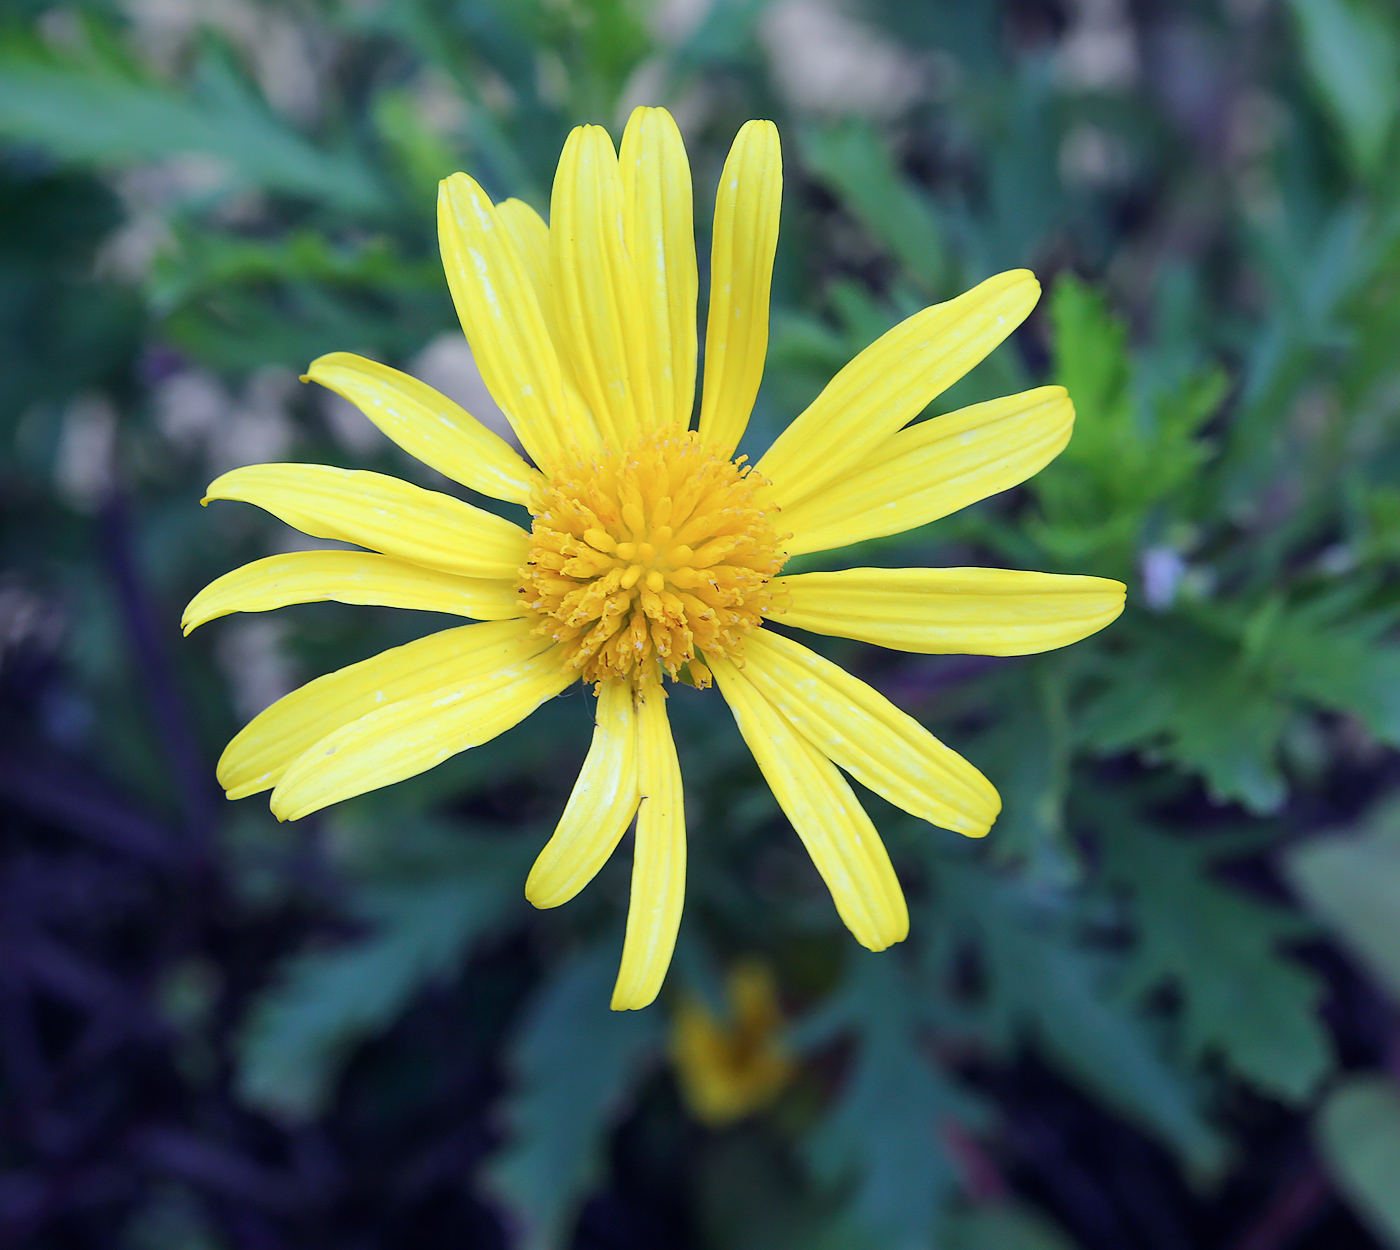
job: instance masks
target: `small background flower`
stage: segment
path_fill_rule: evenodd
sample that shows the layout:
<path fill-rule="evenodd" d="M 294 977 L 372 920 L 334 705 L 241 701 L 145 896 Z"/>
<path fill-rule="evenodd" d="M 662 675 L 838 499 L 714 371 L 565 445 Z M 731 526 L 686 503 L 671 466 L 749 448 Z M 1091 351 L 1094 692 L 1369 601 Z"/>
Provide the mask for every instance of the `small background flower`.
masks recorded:
<path fill-rule="evenodd" d="M 0 538 L 0 884 L 5 976 L 0 987 L 0 1240 L 20 1244 L 179 1250 L 326 1245 L 1109 1248 L 1400 1246 L 1395 1077 L 1397 598 L 1397 29 L 1386 0 L 1148 4 L 471 0 L 449 3 L 38 3 L 8 12 L 0 39 Z M 929 415 L 1047 383 L 1067 386 L 1078 407 L 1075 438 L 1032 482 L 911 534 L 870 540 L 850 565 L 1036 568 L 1126 581 L 1130 608 L 1112 630 L 1046 658 L 909 656 L 832 638 L 819 648 L 975 760 L 1006 803 L 993 835 L 974 845 L 871 802 L 910 899 L 912 941 L 876 957 L 853 945 L 713 690 L 671 700 L 692 833 L 688 902 L 667 994 L 649 1013 L 607 1011 L 628 887 L 625 856 L 569 908 L 535 913 L 519 894 L 589 745 L 591 699 L 582 688 L 500 739 L 402 785 L 290 827 L 213 792 L 210 764 L 249 713 L 290 687 L 451 623 L 410 613 L 310 604 L 177 637 L 179 605 L 235 564 L 303 548 L 298 534 L 250 509 L 195 510 L 202 485 L 234 465 L 280 458 L 446 483 L 294 377 L 325 352 L 354 351 L 428 377 L 485 420 L 479 363 L 462 349 L 426 203 L 454 169 L 543 210 L 560 145 L 579 121 L 620 128 L 636 102 L 667 104 L 693 158 L 702 258 L 723 154 L 744 119 L 771 116 L 783 134 L 786 182 L 768 367 L 743 449 L 759 453 L 854 354 L 911 312 L 1019 265 L 1036 270 L 1047 294 L 1028 324 Z M 696 1125 L 668 1060 L 670 1015 L 691 993 L 720 1017 L 727 969 L 751 956 L 773 969 L 797 1075 L 776 1101 L 717 1133 Z"/>

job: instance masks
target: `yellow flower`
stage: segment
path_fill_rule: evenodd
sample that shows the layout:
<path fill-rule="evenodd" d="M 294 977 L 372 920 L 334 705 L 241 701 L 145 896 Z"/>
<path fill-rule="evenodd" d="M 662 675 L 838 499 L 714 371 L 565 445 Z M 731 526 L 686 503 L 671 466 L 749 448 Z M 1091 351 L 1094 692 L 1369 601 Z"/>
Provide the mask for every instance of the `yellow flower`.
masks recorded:
<path fill-rule="evenodd" d="M 785 559 L 909 529 L 1024 481 L 1067 443 L 1074 410 L 1062 387 L 1044 387 L 909 425 L 922 409 L 1012 332 L 1039 298 L 1031 273 L 1009 271 L 895 326 L 844 368 L 752 468 L 734 458 L 763 373 L 781 188 L 780 142 L 772 123 L 752 120 L 740 130 L 723 170 L 715 212 L 703 388 L 697 430 L 689 430 L 697 368 L 697 276 L 688 157 L 670 114 L 645 107 L 632 114 L 618 155 L 603 128 L 582 126 L 568 136 L 553 186 L 550 226 L 518 200 L 495 205 L 469 176 L 456 173 L 440 185 L 439 232 L 448 285 L 481 374 L 534 464 L 434 389 L 394 369 L 342 352 L 317 359 L 306 376 L 345 396 L 403 448 L 463 486 L 531 510 L 531 532 L 457 498 L 374 473 L 291 464 L 241 467 L 215 480 L 206 498 L 250 501 L 309 534 L 370 549 L 297 553 L 258 560 L 213 582 L 185 610 L 185 631 L 223 614 L 325 599 L 449 612 L 482 622 L 442 631 L 316 679 L 260 713 L 225 749 L 217 773 L 231 799 L 270 789 L 272 812 L 286 820 L 419 773 L 502 733 L 578 679 L 595 684 L 597 721 L 591 748 L 556 831 L 531 871 L 525 893 L 537 907 L 562 905 L 589 882 L 637 817 L 630 907 L 614 1008 L 640 1008 L 655 999 L 671 957 L 683 903 L 686 853 L 681 782 L 662 680 L 716 681 L 761 769 L 859 942 L 879 951 L 907 935 L 907 908 L 884 846 L 842 772 L 913 815 L 970 836 L 985 835 L 1000 809 L 996 791 L 980 773 L 878 693 L 763 620 L 922 653 L 1026 654 L 1065 645 L 1102 628 L 1122 611 L 1123 584 L 1105 579 L 986 569 L 857 569 L 778 576 Z"/>
<path fill-rule="evenodd" d="M 727 986 L 730 1014 L 728 1019 L 717 1018 L 700 998 L 686 993 L 678 1000 L 671 1027 L 671 1053 L 683 1097 L 692 1114 L 704 1124 L 721 1128 L 771 1104 L 791 1079 L 795 1062 L 782 1034 L 783 1020 L 773 976 L 766 966 L 756 961 L 745 961 L 731 970 Z"/>

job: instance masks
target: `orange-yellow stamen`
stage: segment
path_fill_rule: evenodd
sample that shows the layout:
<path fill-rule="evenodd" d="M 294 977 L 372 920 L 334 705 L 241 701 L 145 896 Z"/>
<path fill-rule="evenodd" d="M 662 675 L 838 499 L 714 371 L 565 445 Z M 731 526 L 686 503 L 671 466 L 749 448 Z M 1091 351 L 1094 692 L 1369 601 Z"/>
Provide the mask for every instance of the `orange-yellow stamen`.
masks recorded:
<path fill-rule="evenodd" d="M 771 600 L 767 585 L 785 561 L 768 507 L 756 505 L 748 466 L 723 458 L 701 443 L 696 432 L 670 428 L 642 435 L 620 454 L 608 449 L 592 460 L 559 469 L 533 500 L 533 542 L 520 589 L 527 609 L 541 618 L 537 631 L 566 644 L 568 660 L 589 682 L 627 676 L 638 684 L 660 679 L 663 670 L 675 680 L 687 664 L 693 684 L 708 686 L 710 673 L 696 655 L 736 656 L 746 633 L 760 624 Z"/>

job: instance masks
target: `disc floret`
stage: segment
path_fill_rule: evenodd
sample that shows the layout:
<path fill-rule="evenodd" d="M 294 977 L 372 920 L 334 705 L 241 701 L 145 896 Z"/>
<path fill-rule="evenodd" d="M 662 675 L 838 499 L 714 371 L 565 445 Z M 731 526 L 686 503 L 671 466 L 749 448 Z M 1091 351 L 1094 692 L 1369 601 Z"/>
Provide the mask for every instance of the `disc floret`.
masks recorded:
<path fill-rule="evenodd" d="M 770 505 L 757 505 L 749 466 L 714 453 L 694 432 L 673 427 L 641 435 L 620 453 L 608 448 L 591 459 L 559 469 L 534 498 L 531 547 L 520 590 L 527 610 L 541 618 L 535 631 L 564 644 L 567 662 L 593 683 L 626 676 L 636 685 L 684 675 L 696 686 L 708 686 L 711 677 L 702 656 L 737 656 L 746 633 L 760 625 L 772 599 L 767 585 L 784 563 Z"/>

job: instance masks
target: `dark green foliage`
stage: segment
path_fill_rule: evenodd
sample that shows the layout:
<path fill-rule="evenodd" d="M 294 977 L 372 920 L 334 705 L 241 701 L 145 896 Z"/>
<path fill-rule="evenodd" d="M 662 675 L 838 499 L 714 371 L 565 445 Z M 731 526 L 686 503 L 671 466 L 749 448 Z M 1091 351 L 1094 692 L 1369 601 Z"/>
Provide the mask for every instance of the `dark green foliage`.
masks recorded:
<path fill-rule="evenodd" d="M 248 1020 L 241 1051 L 240 1084 L 244 1099 L 277 1115 L 304 1118 L 323 1110 L 341 1064 L 354 1046 L 386 1029 L 424 985 L 453 973 L 471 947 L 518 906 L 520 877 L 528 862 L 522 846 L 497 839 L 464 839 L 430 828 L 400 828 L 398 839 L 366 867 L 366 882 L 356 893 L 352 918 L 367 927 L 365 935 L 325 950 L 309 951 L 289 961 Z"/>
<path fill-rule="evenodd" d="M 815 1175 L 827 1184 L 850 1189 L 852 1216 L 866 1229 L 899 1250 L 935 1243 L 941 1211 L 956 1190 L 957 1176 L 951 1159 L 943 1153 L 942 1136 L 985 1121 L 985 1110 L 930 1060 L 919 983 L 890 961 L 878 961 L 851 974 L 843 994 L 822 1011 L 824 1028 L 849 1030 L 858 1047 L 842 1093 L 808 1137 L 805 1153 Z"/>
<path fill-rule="evenodd" d="M 608 1007 L 618 952 L 613 942 L 605 942 L 579 953 L 558 967 L 540 992 L 512 1045 L 508 1061 L 517 1088 L 506 1104 L 506 1119 L 511 1141 L 492 1163 L 489 1180 L 508 1205 L 524 1246 L 546 1248 L 564 1239 L 583 1199 L 602 1176 L 606 1139 L 627 1097 L 646 1079 L 660 1056 L 664 1035 L 655 1014 L 612 1012 Z"/>

